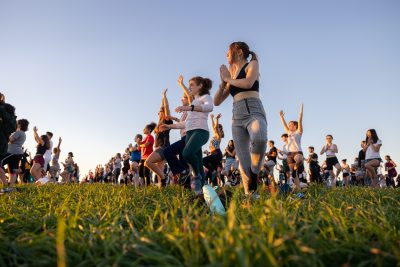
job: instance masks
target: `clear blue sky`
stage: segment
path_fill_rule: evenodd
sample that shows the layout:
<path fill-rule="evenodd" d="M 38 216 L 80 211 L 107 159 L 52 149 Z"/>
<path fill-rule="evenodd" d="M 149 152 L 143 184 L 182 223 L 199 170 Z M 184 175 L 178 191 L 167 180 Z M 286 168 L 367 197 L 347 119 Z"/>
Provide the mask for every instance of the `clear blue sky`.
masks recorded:
<path fill-rule="evenodd" d="M 339 148 L 339 159 L 348 158 L 352 163 L 367 129 L 375 128 L 383 142 L 381 155 L 389 154 L 400 164 L 398 136 L 399 131 L 400 63 L 400 1 L 337 0 L 333 1 L 100 1 L 87 0 L 49 1 L 6 1 L 0 0 L 0 91 L 4 93 L 8 102 L 16 106 L 18 118 L 26 118 L 42 132 L 51 131 L 55 133 L 55 143 L 59 136 L 64 138 L 62 160 L 68 151 L 73 151 L 84 173 L 99 163 L 104 163 L 117 152 L 121 152 L 137 133 L 141 133 L 145 124 L 156 120 L 163 88 L 168 88 L 171 108 L 178 107 L 181 91 L 177 84 L 179 73 L 187 79 L 196 75 L 208 77 L 214 81 L 213 95 L 219 82 L 219 66 L 226 63 L 227 46 L 234 41 L 246 41 L 259 56 L 261 77 L 260 89 L 268 120 L 268 136 L 281 147 L 280 135 L 283 131 L 277 112 L 284 108 L 288 120 L 296 119 L 301 101 L 305 104 L 303 148 L 313 144 L 319 151 L 324 142 L 326 134 L 332 134 Z M 214 110 L 223 114 L 222 122 L 225 127 L 226 136 L 223 147 L 231 136 L 230 125 L 232 99 Z M 33 135 L 30 130 L 26 146 L 34 152 Z M 172 142 L 178 138 L 177 132 L 171 136 Z"/>

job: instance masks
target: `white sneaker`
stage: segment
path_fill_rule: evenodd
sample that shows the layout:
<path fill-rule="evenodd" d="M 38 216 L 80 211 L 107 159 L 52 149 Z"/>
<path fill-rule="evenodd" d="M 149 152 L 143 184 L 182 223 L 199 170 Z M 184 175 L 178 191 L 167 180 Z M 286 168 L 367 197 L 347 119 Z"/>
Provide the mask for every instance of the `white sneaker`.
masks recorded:
<path fill-rule="evenodd" d="M 36 184 L 46 184 L 50 182 L 50 179 L 46 176 L 42 178 L 40 178 L 37 182 L 36 180 Z"/>

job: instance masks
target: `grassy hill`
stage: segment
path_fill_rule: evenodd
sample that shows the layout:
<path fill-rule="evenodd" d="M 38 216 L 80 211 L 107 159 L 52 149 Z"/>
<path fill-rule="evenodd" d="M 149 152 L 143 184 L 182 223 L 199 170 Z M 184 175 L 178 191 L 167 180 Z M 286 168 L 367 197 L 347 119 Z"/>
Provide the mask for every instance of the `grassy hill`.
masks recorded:
<path fill-rule="evenodd" d="M 375 190 L 364 188 L 356 188 L 328 190 L 320 187 L 309 187 L 304 200 L 293 197 L 272 197 L 261 189 L 261 199 L 253 201 L 246 199 L 241 188 L 231 189 L 232 196 L 227 203 L 228 208 L 227 217 L 212 216 L 203 201 L 179 187 L 135 189 L 131 187 L 102 184 L 76 185 L 21 186 L 18 191 L 0 196 L 0 266 L 75 266 L 287 266 L 398 266 L 400 261 L 400 190 L 389 189 Z"/>

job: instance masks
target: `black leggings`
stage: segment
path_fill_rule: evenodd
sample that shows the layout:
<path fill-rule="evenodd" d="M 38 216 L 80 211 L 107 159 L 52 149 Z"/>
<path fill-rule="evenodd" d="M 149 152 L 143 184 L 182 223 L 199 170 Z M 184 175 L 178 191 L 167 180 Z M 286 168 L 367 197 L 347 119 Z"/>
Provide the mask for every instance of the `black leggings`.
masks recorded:
<path fill-rule="evenodd" d="M 151 181 L 150 173 L 150 169 L 145 166 L 145 159 L 142 159 L 139 163 L 139 177 L 144 179 L 145 183 L 145 185 L 150 185 Z"/>
<path fill-rule="evenodd" d="M 114 183 L 118 183 L 119 175 L 120 177 L 121 170 L 122 169 L 118 168 L 116 169 L 115 170 L 115 178 Z"/>
<path fill-rule="evenodd" d="M 207 168 L 208 169 L 208 173 L 207 174 L 208 178 L 212 178 L 212 174 L 215 170 L 216 172 L 219 166 L 220 167 L 223 155 L 220 149 L 217 149 L 214 153 L 204 158 L 203 159 L 203 166 Z"/>

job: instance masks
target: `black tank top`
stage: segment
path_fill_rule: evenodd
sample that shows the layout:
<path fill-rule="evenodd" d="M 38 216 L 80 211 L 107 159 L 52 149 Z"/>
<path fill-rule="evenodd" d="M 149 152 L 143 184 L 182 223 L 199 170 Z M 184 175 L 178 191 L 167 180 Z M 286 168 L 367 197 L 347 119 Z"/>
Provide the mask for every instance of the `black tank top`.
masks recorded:
<path fill-rule="evenodd" d="M 233 97 L 237 94 L 241 92 L 252 91 L 260 92 L 259 91 L 259 82 L 260 81 L 256 80 L 253 85 L 250 89 L 244 89 L 230 85 L 230 93 Z M 237 75 L 236 79 L 242 79 L 246 78 L 246 74 L 245 70 L 249 63 L 246 63 L 242 68 L 238 75 Z"/>
<path fill-rule="evenodd" d="M 39 144 L 37 147 L 37 151 L 36 154 L 39 155 L 44 155 L 46 153 L 47 149 L 45 143 L 43 146 Z"/>

